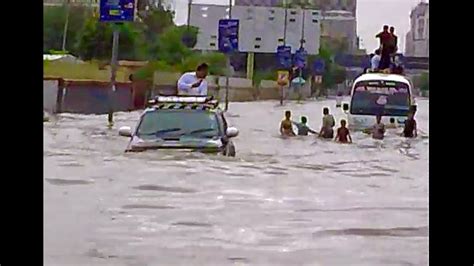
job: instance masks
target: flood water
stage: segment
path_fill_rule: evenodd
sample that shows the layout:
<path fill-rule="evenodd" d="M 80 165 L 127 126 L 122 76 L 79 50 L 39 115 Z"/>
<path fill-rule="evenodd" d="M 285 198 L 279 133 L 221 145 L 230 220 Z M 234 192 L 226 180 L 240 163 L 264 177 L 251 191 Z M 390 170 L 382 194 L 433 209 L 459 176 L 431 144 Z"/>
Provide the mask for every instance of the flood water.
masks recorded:
<path fill-rule="evenodd" d="M 427 265 L 428 257 L 428 105 L 428 100 L 418 100 L 417 120 L 424 137 L 413 140 L 405 140 L 391 133 L 381 142 L 373 140 L 361 133 L 353 133 L 354 145 L 344 145 L 318 139 L 312 136 L 283 139 L 278 136 L 278 126 L 285 110 L 292 109 L 295 120 L 305 114 L 309 119 L 309 125 L 319 130 L 322 108 L 328 105 L 333 111 L 335 101 L 307 102 L 303 104 L 289 103 L 282 107 L 276 102 L 231 103 L 227 118 L 230 125 L 239 128 L 240 134 L 234 141 L 237 151 L 235 158 L 184 152 L 154 151 L 143 153 L 123 153 L 129 139 L 117 136 L 118 127 L 126 125 L 134 126 L 141 112 L 122 113 L 115 115 L 116 125 L 110 131 L 106 126 L 107 116 L 63 114 L 44 124 L 44 265 L 320 265 Z"/>

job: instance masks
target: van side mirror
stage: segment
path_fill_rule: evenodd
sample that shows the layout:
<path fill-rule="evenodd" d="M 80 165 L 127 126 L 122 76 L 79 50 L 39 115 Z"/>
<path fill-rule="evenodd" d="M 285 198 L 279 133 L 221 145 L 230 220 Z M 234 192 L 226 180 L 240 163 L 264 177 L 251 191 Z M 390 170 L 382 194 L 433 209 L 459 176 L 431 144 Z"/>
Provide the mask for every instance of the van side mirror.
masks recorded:
<path fill-rule="evenodd" d="M 238 129 L 234 127 L 228 127 L 226 133 L 227 137 L 231 138 L 236 137 L 239 133 Z"/>
<path fill-rule="evenodd" d="M 132 137 L 132 131 L 130 127 L 124 126 L 119 129 L 119 135 L 125 137 Z"/>
<path fill-rule="evenodd" d="M 348 103 L 344 103 L 343 105 L 343 109 L 344 111 L 348 111 L 349 109 L 349 104 Z"/>

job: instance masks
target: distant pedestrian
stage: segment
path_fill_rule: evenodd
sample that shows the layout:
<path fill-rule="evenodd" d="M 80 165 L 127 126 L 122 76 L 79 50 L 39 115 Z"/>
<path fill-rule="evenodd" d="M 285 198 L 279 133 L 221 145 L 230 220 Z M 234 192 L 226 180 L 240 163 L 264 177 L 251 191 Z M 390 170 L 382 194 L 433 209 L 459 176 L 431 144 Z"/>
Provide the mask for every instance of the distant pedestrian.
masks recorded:
<path fill-rule="evenodd" d="M 342 106 L 343 94 L 340 90 L 337 94 L 336 99 L 336 108 L 340 108 Z"/>

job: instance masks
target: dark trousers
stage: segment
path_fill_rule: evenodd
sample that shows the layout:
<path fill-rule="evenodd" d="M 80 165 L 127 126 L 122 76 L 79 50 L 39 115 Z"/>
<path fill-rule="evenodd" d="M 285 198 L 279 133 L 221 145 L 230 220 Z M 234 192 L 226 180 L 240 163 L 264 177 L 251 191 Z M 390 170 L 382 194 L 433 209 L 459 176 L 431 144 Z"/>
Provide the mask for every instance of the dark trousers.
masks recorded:
<path fill-rule="evenodd" d="M 381 59 L 378 68 L 382 70 L 385 69 L 390 68 L 391 62 L 391 58 L 390 53 L 386 52 L 381 54 Z"/>

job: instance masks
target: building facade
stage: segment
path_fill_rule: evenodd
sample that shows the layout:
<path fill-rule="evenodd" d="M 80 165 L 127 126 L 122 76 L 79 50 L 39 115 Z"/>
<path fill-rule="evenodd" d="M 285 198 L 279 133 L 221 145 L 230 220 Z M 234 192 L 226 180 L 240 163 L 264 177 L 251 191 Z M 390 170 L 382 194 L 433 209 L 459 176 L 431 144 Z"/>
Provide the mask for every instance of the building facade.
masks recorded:
<path fill-rule="evenodd" d="M 294 7 L 300 6 L 306 8 L 320 10 L 338 10 L 347 11 L 351 12 L 353 16 L 356 16 L 357 0 L 235 0 L 235 5 L 246 6 L 256 6 L 279 7 L 283 7 L 286 5 Z"/>
<path fill-rule="evenodd" d="M 316 10 L 302 9 L 287 9 L 287 18 L 285 22 L 285 9 L 276 7 L 250 6 L 233 6 L 232 11 L 232 18 L 239 19 L 239 51 L 244 52 L 267 53 L 275 53 L 278 46 L 285 43 L 292 47 L 292 52 L 299 48 L 301 39 L 305 41 L 304 46 L 309 54 L 318 54 L 319 52 L 321 30 L 321 16 L 320 11 Z M 194 48 L 200 50 L 218 50 L 218 20 L 229 17 L 229 10 L 228 6 L 211 5 L 201 4 L 193 4 L 191 8 L 190 19 L 190 24 L 199 28 L 196 47 Z M 285 24 L 286 22 L 286 35 L 285 32 Z"/>
<path fill-rule="evenodd" d="M 420 2 L 412 11 L 410 15 L 410 29 L 406 36 L 405 51 L 405 56 L 420 57 L 429 57 L 429 3 L 424 2 Z"/>

